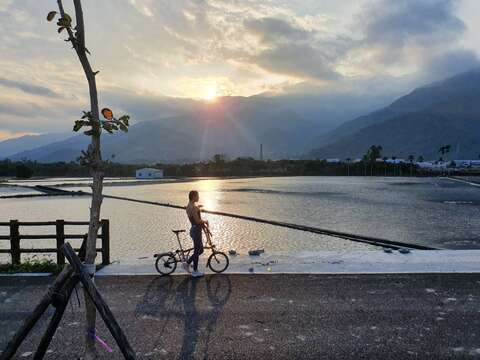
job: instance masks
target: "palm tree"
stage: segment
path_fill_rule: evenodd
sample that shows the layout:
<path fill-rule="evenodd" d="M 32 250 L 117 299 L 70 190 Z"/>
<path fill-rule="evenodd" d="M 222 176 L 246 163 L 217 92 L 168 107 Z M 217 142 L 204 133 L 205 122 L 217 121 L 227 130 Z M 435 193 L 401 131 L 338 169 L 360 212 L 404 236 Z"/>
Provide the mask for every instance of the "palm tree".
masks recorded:
<path fill-rule="evenodd" d="M 421 154 L 418 158 L 418 162 L 424 162 L 424 158 Z"/>
<path fill-rule="evenodd" d="M 371 177 L 373 174 L 373 166 L 376 160 L 376 159 L 380 158 L 381 154 L 381 152 L 383 149 L 381 145 L 372 145 L 368 150 L 364 157 L 364 158 L 370 162 L 370 171 Z"/>
<path fill-rule="evenodd" d="M 384 175 L 386 178 L 387 174 L 387 163 L 388 157 L 383 157 L 384 167 Z"/>
<path fill-rule="evenodd" d="M 445 153 L 445 146 L 443 146 L 439 148 L 438 152 L 442 155 L 439 160 L 439 161 L 443 161 L 443 157 Z"/>
<path fill-rule="evenodd" d="M 451 145 L 447 145 L 446 144 L 445 149 L 447 155 L 447 157 L 451 149 Z"/>
<path fill-rule="evenodd" d="M 413 155 L 409 155 L 408 158 L 410 165 L 410 176 L 413 176 L 413 165 L 414 157 Z"/>
<path fill-rule="evenodd" d="M 445 161 L 446 163 L 447 156 L 451 149 L 451 145 L 447 145 L 440 147 L 440 148 L 438 152 L 441 153 L 442 157 L 439 160 L 443 162 L 444 161 Z M 445 160 L 444 160 L 444 156 L 445 156 Z"/>
<path fill-rule="evenodd" d="M 366 169 L 367 164 L 366 166 L 368 159 L 368 158 L 367 154 L 365 154 L 362 159 L 362 161 L 364 168 L 364 176 L 366 176 L 367 168 Z"/>
<path fill-rule="evenodd" d="M 448 155 L 448 153 L 449 153 L 451 149 L 451 145 L 447 145 L 440 147 L 438 151 L 442 155 L 442 159 L 443 161 L 443 156 Z"/>

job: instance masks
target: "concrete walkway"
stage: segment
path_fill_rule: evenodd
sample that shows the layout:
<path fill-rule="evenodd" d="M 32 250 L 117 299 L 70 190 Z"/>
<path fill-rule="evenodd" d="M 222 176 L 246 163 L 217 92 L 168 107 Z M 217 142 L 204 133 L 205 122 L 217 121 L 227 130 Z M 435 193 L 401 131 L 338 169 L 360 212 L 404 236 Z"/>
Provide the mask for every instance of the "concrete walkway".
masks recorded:
<path fill-rule="evenodd" d="M 480 250 L 451 250 L 429 251 L 413 250 L 407 254 L 402 254 L 396 250 L 391 253 L 373 250 L 374 251 L 342 251 L 302 252 L 294 254 L 278 253 L 265 253 L 259 256 L 252 256 L 244 255 L 230 256 L 230 265 L 226 272 L 232 274 L 246 274 L 250 273 L 269 274 L 289 273 L 306 274 L 361 274 L 384 273 L 480 273 Z M 155 260 L 151 254 L 150 256 L 121 260 L 100 270 L 97 274 L 99 276 L 114 275 L 153 275 L 158 274 L 154 266 Z M 209 269 L 205 269 L 206 256 L 202 256 L 200 270 L 209 273 Z M 179 265 L 174 274 L 180 274 L 185 273 Z"/>

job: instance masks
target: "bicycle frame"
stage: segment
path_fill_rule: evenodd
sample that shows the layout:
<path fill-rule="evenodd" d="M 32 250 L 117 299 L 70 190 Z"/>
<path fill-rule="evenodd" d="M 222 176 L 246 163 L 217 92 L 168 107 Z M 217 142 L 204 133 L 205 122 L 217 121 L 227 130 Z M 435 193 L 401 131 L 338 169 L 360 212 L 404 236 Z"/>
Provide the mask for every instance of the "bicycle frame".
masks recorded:
<path fill-rule="evenodd" d="M 190 251 L 194 250 L 194 248 L 189 248 L 185 250 L 183 247 L 181 242 L 179 233 L 176 233 L 176 236 L 179 247 L 179 250 L 177 250 L 178 255 L 180 259 L 180 261 L 185 262 L 187 261 L 187 258 L 185 254 L 187 254 L 187 256 Z M 212 242 L 212 234 L 210 230 L 207 226 L 202 226 L 202 230 L 205 234 L 206 240 L 206 245 L 208 246 L 203 246 L 203 248 L 208 250 L 209 248 L 213 253 L 215 250 L 215 246 Z"/>

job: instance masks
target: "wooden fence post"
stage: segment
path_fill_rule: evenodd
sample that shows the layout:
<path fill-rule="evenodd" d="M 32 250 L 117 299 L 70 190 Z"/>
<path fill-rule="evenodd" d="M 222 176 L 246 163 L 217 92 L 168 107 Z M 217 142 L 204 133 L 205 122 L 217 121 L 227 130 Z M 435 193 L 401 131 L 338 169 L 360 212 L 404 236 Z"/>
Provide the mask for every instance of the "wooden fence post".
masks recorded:
<path fill-rule="evenodd" d="M 56 240 L 57 260 L 57 264 L 63 266 L 65 263 L 65 257 L 62 248 L 65 242 L 65 237 L 64 220 L 56 220 Z"/>
<path fill-rule="evenodd" d="M 102 264 L 105 265 L 109 265 L 110 263 L 110 237 L 109 220 L 107 219 L 102 219 L 101 221 L 102 235 Z"/>
<path fill-rule="evenodd" d="M 20 264 L 21 260 L 20 246 L 19 225 L 18 220 L 10 220 L 10 236 L 11 250 L 12 264 L 17 265 L 15 264 Z"/>

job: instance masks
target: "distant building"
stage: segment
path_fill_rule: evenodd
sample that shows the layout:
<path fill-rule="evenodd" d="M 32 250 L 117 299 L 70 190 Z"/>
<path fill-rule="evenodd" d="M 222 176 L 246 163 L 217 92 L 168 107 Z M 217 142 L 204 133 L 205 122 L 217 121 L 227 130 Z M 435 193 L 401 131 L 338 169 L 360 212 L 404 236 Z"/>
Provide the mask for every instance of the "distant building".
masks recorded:
<path fill-rule="evenodd" d="M 454 163 L 456 168 L 480 168 L 480 160 L 453 160 Z"/>
<path fill-rule="evenodd" d="M 480 169 L 480 160 L 454 160 L 450 161 L 431 161 L 417 162 L 415 163 L 418 167 L 428 169 L 435 171 L 443 171 L 447 169 L 447 168 L 460 170 L 465 169 Z"/>
<path fill-rule="evenodd" d="M 390 159 L 392 158 L 385 160 L 386 163 L 395 164 L 399 164 L 406 163 L 404 159 Z"/>
<path fill-rule="evenodd" d="M 436 161 L 425 161 L 421 162 L 417 162 L 414 164 L 420 168 L 433 170 L 431 171 L 444 171 L 447 167 L 449 163 L 450 162 Z"/>
<path fill-rule="evenodd" d="M 136 170 L 136 178 L 139 179 L 159 179 L 164 177 L 164 173 L 163 169 L 149 168 L 144 168 Z"/>

